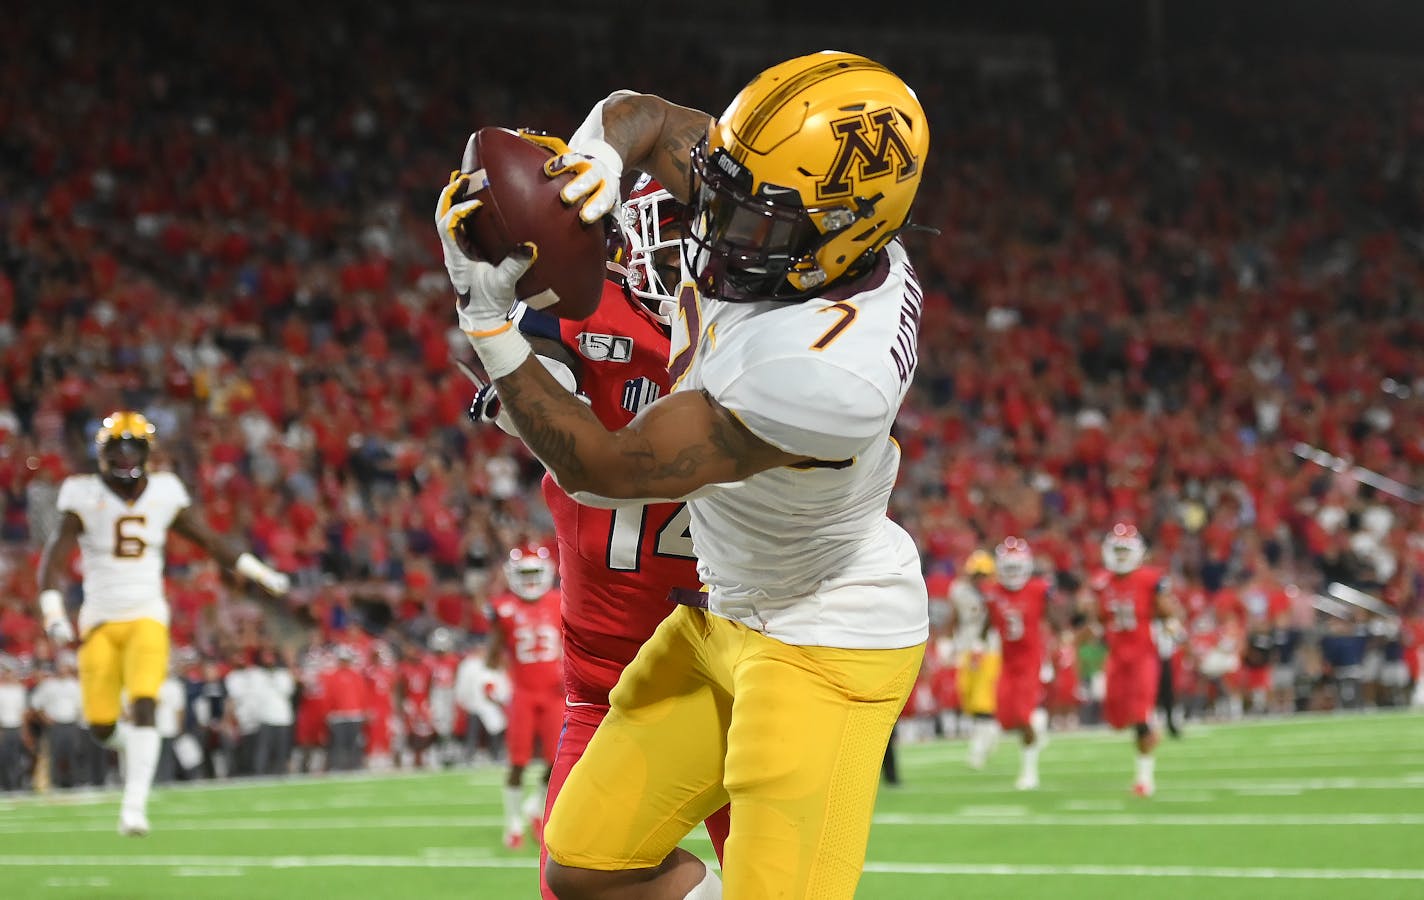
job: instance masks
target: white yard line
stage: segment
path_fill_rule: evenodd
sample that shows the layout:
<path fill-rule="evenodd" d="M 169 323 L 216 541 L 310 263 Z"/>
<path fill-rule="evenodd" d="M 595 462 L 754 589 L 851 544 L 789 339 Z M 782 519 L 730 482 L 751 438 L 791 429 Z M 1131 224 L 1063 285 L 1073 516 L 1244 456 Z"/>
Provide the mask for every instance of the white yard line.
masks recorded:
<path fill-rule="evenodd" d="M 443 857 L 334 855 L 324 856 L 108 856 L 0 855 L 0 866 L 35 868 L 68 867 L 176 868 L 187 874 L 226 874 L 236 869 L 354 868 L 467 869 L 495 868 L 536 869 L 537 861 L 531 858 L 447 858 Z M 1424 881 L 1424 869 L 1232 867 L 1200 866 L 1130 866 L 1106 865 L 955 864 L 870 861 L 864 871 L 874 874 L 1017 876 L 1022 877 L 1121 877 L 1326 880 L 1393 880 Z"/>
<path fill-rule="evenodd" d="M 938 814 L 877 814 L 872 821 L 878 826 L 941 827 L 1040 827 L 1069 825 L 1087 827 L 1315 827 L 1424 825 L 1424 813 L 1262 814 L 1109 814 L 1088 812 L 1047 814 L 1032 813 L 1019 807 L 969 807 L 959 812 Z M 173 832 L 296 831 L 334 831 L 338 830 L 492 828 L 503 825 L 502 816 L 397 816 L 352 818 L 193 818 L 175 819 L 153 818 L 157 829 Z M 106 820 L 101 822 L 65 823 L 0 822 L 0 834 L 23 834 L 109 832 L 113 825 Z"/>
<path fill-rule="evenodd" d="M 503 816 L 443 816 L 427 817 L 413 816 L 314 818 L 194 818 L 168 819 L 156 814 L 152 820 L 158 828 L 174 832 L 281 831 L 313 831 L 381 829 L 435 829 L 497 827 L 504 823 Z M 70 822 L 0 822 L 0 834 L 22 834 L 88 832 L 110 832 L 114 825 L 106 819 L 101 821 Z"/>
<path fill-rule="evenodd" d="M 1082 813 L 1070 814 L 978 815 L 968 811 L 948 814 L 878 814 L 873 819 L 874 825 L 923 827 L 928 826 L 963 827 L 996 826 L 1027 826 L 1137 827 L 1146 826 L 1197 827 L 1319 827 L 1424 825 L 1424 813 L 1262 814 L 1193 814 L 1167 813 L 1155 815 Z"/>

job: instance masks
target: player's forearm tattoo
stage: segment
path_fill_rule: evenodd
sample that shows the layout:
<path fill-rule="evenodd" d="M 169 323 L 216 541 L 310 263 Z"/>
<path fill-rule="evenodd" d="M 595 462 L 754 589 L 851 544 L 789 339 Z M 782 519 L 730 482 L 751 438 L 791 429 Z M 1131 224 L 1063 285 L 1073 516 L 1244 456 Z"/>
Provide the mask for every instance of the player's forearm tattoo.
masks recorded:
<path fill-rule="evenodd" d="M 532 367 L 527 364 L 497 383 L 501 402 L 518 429 L 520 436 L 539 459 L 554 472 L 561 483 L 586 477 L 589 471 L 579 455 L 575 437 L 566 423 L 569 419 L 586 419 L 602 430 L 602 426 L 588 409 L 564 390 L 536 363 Z"/>

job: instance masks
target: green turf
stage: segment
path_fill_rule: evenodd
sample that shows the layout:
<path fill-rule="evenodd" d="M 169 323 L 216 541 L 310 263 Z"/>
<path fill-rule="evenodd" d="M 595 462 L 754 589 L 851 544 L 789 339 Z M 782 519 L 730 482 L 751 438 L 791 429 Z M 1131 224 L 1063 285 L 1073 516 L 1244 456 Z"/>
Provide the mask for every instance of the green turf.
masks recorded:
<path fill-rule="evenodd" d="M 1142 801 L 1127 794 L 1133 760 L 1127 736 L 1094 731 L 1056 736 L 1042 755 L 1042 790 L 1028 795 L 1012 790 L 1019 752 L 1006 742 L 983 773 L 966 770 L 962 741 L 914 745 L 901 748 L 903 787 L 882 790 L 859 898 L 1022 898 L 1287 898 L 1291 900 L 1424 898 L 1424 718 L 1416 714 L 1372 714 L 1201 727 L 1159 750 L 1157 798 Z M 141 841 L 114 834 L 117 798 L 113 793 L 0 799 L 0 898 L 371 898 L 535 898 L 535 852 L 501 848 L 499 771 L 479 769 L 434 774 L 185 787 L 157 791 L 150 813 L 155 832 Z M 710 856 L 706 838 L 696 834 L 686 846 Z"/>

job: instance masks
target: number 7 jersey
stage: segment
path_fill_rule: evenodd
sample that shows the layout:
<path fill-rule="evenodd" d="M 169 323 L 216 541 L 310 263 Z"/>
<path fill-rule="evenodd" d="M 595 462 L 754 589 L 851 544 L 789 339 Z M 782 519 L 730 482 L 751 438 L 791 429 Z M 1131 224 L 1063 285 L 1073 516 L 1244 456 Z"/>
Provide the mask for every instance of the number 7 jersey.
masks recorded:
<path fill-rule="evenodd" d="M 179 513 L 191 504 L 187 490 L 177 476 L 169 472 L 150 472 L 145 490 L 131 502 L 115 494 L 97 474 L 77 475 L 66 478 L 59 491 L 57 505 L 59 512 L 75 514 L 83 525 L 78 541 L 85 598 L 78 615 L 81 635 L 102 622 L 150 618 L 167 624 L 170 617 L 163 584 L 166 538 L 170 526 Z"/>
<path fill-rule="evenodd" d="M 708 610 L 788 644 L 857 649 L 895 649 L 922 643 L 928 636 L 928 597 L 914 540 L 886 515 L 889 497 L 898 474 L 900 453 L 889 434 L 915 370 L 923 297 L 907 255 L 897 239 L 878 257 L 875 267 L 859 279 L 802 302 L 729 302 L 697 295 L 690 284 L 683 284 L 670 369 L 675 391 L 704 391 L 764 442 L 813 462 L 761 471 L 737 485 L 689 501 L 700 576 L 709 589 Z"/>
<path fill-rule="evenodd" d="M 554 521 L 559 549 L 560 586 L 563 592 L 564 678 L 570 702 L 607 705 L 607 694 L 640 647 L 674 607 L 667 597 L 673 588 L 699 589 L 686 504 L 670 503 L 603 509 L 579 505 L 546 475 L 542 490 Z M 668 392 L 669 337 L 661 322 L 617 285 L 606 281 L 598 311 L 584 321 L 561 320 L 524 310 L 518 319 L 521 332 L 558 341 L 580 360 L 579 387 L 602 424 L 612 431 L 628 424 L 640 409 Z"/>

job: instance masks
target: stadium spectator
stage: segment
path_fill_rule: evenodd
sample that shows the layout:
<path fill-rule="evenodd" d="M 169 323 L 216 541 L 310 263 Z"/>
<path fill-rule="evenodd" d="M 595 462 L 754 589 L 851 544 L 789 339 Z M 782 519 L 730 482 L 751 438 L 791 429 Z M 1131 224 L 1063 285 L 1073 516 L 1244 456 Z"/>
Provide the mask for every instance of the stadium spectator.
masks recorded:
<path fill-rule="evenodd" d="M 38 715 L 48 744 L 49 766 L 49 783 L 51 787 L 73 787 L 84 783 L 84 773 L 82 765 L 87 737 L 81 725 L 81 695 L 74 654 L 67 650 L 59 653 L 56 658 L 55 671 L 42 678 L 30 694 L 29 703 Z"/>
<path fill-rule="evenodd" d="M 18 790 L 26 783 L 28 774 L 25 770 L 25 760 L 28 737 L 25 731 L 27 704 L 26 690 L 19 678 L 12 661 L 8 659 L 0 659 L 0 790 Z"/>

